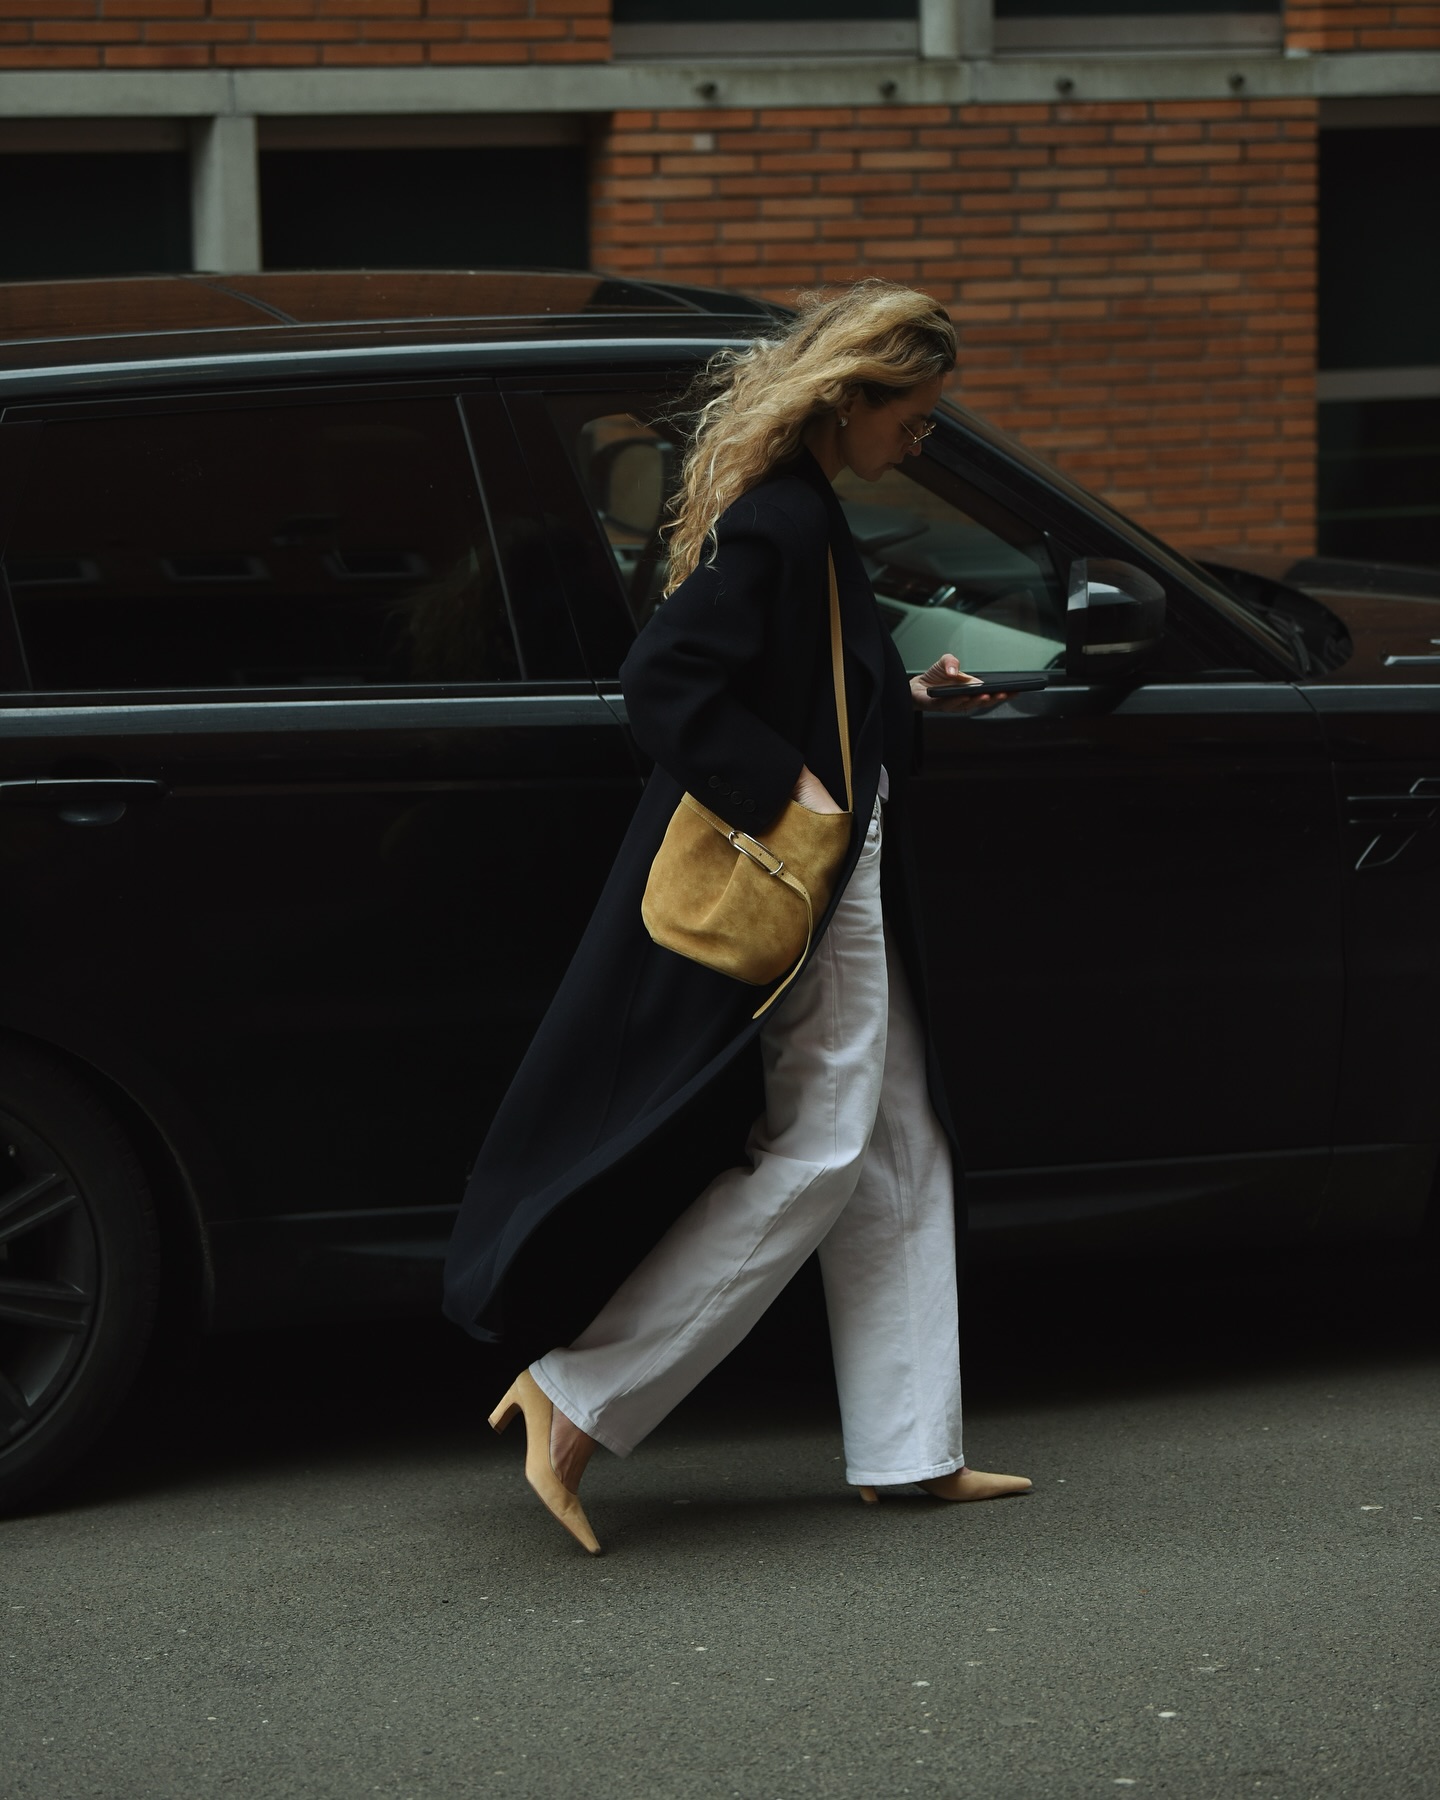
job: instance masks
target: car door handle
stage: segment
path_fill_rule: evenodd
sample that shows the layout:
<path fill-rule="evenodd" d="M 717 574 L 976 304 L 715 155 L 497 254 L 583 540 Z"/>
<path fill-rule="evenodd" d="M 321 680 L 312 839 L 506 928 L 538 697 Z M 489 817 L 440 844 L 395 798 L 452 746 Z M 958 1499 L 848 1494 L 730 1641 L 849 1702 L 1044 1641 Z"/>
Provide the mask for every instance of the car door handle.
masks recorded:
<path fill-rule="evenodd" d="M 163 800 L 169 792 L 168 785 L 158 779 L 131 777 L 55 777 L 24 780 L 0 780 L 0 804 L 54 809 L 64 823 L 87 826 L 117 823 L 123 816 L 129 803 Z"/>
<path fill-rule="evenodd" d="M 1412 793 L 1396 795 L 1358 795 L 1349 797 L 1349 823 L 1358 826 L 1386 826 L 1415 828 L 1432 821 L 1440 810 L 1440 794 Z"/>
<path fill-rule="evenodd" d="M 1368 871 L 1394 865 L 1410 848 L 1419 834 L 1435 824 L 1440 817 L 1440 777 L 1421 777 L 1414 780 L 1407 792 L 1346 795 L 1347 823 L 1370 834 L 1355 864 L 1356 872 Z"/>

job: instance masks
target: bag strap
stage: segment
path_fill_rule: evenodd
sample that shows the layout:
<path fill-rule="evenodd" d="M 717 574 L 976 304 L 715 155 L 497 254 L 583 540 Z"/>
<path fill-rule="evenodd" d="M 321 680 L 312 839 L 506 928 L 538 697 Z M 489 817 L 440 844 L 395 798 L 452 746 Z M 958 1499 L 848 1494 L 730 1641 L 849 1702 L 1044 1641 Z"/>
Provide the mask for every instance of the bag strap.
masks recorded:
<path fill-rule="evenodd" d="M 832 552 L 827 549 L 832 661 L 835 703 L 845 786 L 846 811 L 854 813 L 851 761 L 851 750 L 843 659 L 843 650 L 837 578 Z"/>

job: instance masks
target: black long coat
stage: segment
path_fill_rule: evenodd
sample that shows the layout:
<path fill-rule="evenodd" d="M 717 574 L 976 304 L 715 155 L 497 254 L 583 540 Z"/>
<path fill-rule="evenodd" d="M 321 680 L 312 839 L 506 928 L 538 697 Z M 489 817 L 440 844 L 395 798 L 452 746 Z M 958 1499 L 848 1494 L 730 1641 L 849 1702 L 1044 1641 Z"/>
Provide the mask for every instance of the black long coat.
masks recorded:
<path fill-rule="evenodd" d="M 804 451 L 727 510 L 718 527 L 718 554 L 683 583 L 642 630 L 620 672 L 632 730 L 656 766 L 578 950 L 492 1124 L 469 1181 L 445 1266 L 445 1313 L 478 1339 L 503 1341 L 527 1359 L 577 1335 L 657 1237 L 721 1169 L 745 1163 L 745 1136 L 764 1104 L 754 1011 L 766 994 L 654 945 L 641 922 L 641 898 L 653 857 L 684 789 L 728 820 L 759 835 L 787 802 L 803 762 L 841 799 L 844 791 L 831 668 L 826 546 L 834 553 L 845 644 L 856 820 L 844 877 L 855 867 L 883 762 L 890 777 L 882 863 L 883 910 L 924 1019 L 927 996 L 913 859 L 906 831 L 906 787 L 917 741 L 910 689 L 833 489 L 812 456 Z M 960 1169 L 958 1153 L 932 1042 L 928 1088 Z"/>

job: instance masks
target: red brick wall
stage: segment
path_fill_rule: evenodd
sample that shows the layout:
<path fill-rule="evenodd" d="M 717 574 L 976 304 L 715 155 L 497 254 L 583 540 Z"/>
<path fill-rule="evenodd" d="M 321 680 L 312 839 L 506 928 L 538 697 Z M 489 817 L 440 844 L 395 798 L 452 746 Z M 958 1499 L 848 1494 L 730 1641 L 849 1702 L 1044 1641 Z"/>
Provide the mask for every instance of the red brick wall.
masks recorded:
<path fill-rule="evenodd" d="M 165 68 L 329 65 L 475 64 L 596 61 L 609 59 L 610 0 L 0 0 L 0 68 Z"/>
<path fill-rule="evenodd" d="M 1240 543 L 1306 553 L 1314 544 L 1314 450 L 1316 105 L 1310 101 L 1193 103 L 618 113 L 596 159 L 591 241 L 596 265 L 619 272 L 738 287 L 785 299 L 805 285 L 880 274 L 915 283 L 944 300 L 958 324 L 961 346 L 958 395 L 1167 537 L 1195 547 Z"/>
<path fill-rule="evenodd" d="M 1432 49 L 1440 48 L 1440 5 L 1434 0 L 1414 4 L 1409 0 L 1290 0 L 1285 13 L 1286 44 L 1290 48 L 1316 51 Z"/>

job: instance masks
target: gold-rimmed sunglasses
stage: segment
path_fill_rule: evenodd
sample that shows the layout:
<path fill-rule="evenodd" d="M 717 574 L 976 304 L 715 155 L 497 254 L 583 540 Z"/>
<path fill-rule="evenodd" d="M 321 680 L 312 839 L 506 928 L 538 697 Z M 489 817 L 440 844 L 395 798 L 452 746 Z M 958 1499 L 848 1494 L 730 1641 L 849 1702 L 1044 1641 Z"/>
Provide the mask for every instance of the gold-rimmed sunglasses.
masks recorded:
<path fill-rule="evenodd" d="M 918 448 L 936 429 L 936 422 L 932 420 L 925 420 L 917 431 L 902 421 L 901 428 L 909 440 L 912 448 Z"/>

